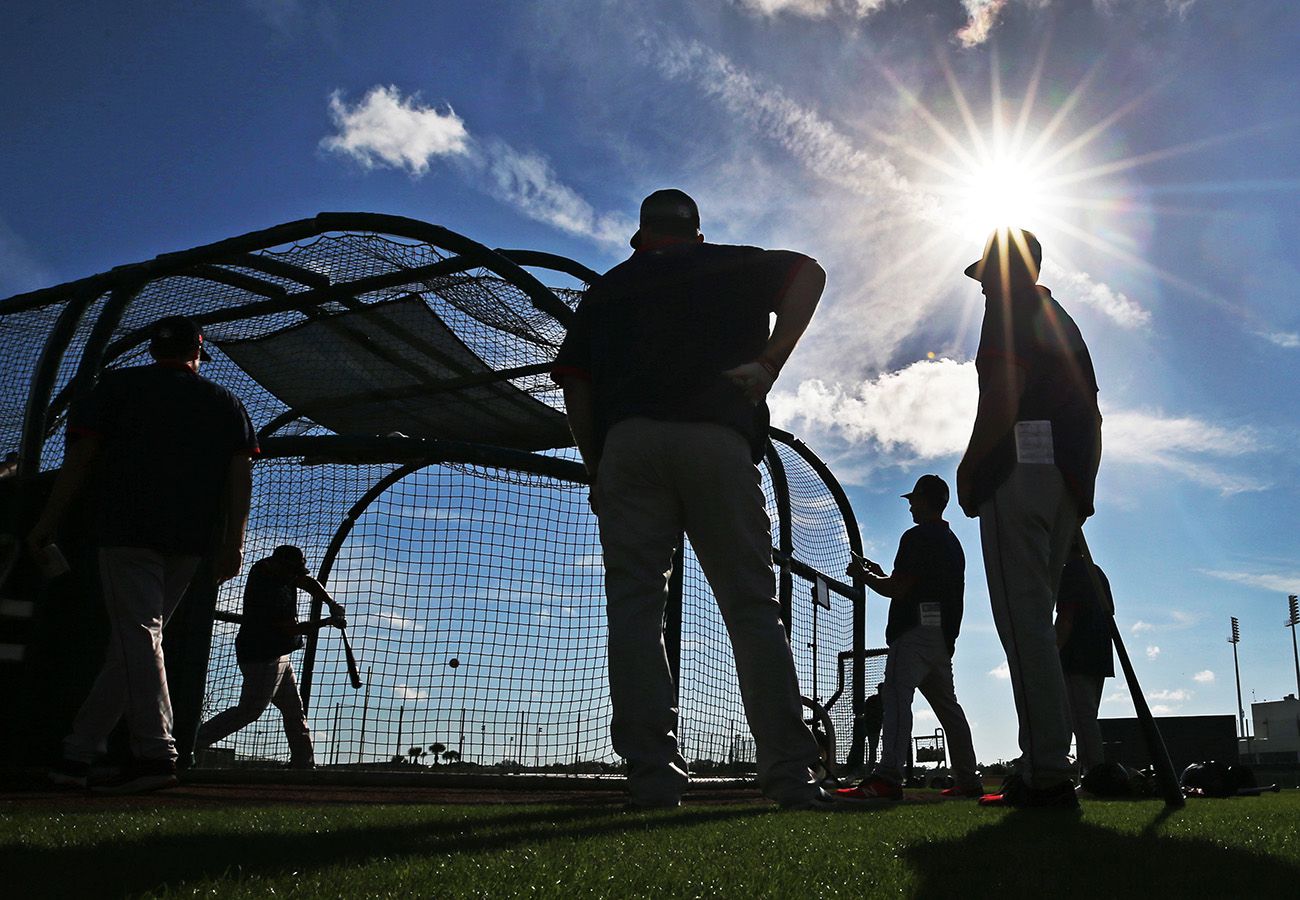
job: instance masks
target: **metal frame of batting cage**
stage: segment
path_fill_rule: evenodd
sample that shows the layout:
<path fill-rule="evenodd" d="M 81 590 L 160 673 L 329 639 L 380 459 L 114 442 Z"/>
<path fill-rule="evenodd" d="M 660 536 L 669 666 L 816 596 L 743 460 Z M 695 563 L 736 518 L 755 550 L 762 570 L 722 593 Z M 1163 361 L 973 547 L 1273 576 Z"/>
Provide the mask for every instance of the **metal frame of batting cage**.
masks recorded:
<path fill-rule="evenodd" d="M 328 303 L 351 309 L 364 307 L 359 296 L 438 276 L 483 269 L 505 280 L 526 295 L 530 305 L 564 326 L 572 318 L 571 308 L 524 267 L 551 270 L 589 284 L 597 274 L 574 260 L 539 251 L 490 248 L 448 229 L 404 217 L 367 213 L 325 213 L 141 262 L 0 301 L 0 317 L 62 305 L 32 367 L 22 419 L 18 471 L 20 489 L 40 473 L 46 441 L 56 432 L 73 400 L 91 389 L 101 370 L 147 341 L 147 324 L 114 337 L 133 302 L 153 283 L 176 277 L 199 279 L 239 295 L 233 303 L 190 313 L 204 327 L 292 310 L 314 320 L 327 314 L 319 308 Z M 350 436 L 276 437 L 276 432 L 295 419 L 295 410 L 287 410 L 267 423 L 260 432 L 265 458 L 305 457 L 406 463 L 378 481 L 344 516 L 320 570 L 324 577 L 363 508 L 412 471 L 441 462 L 463 462 L 543 474 L 585 484 L 585 470 L 576 462 L 507 448 L 441 440 Z M 336 281 L 325 274 L 261 252 L 325 236 L 351 233 L 399 238 L 455 254 L 432 263 Z M 848 764 L 861 763 L 864 739 L 858 716 L 864 700 L 865 592 L 861 584 L 848 585 L 794 557 L 790 499 L 780 456 L 772 445 L 766 457 L 777 502 L 775 529 L 780 598 L 789 630 L 795 576 L 828 584 L 830 591 L 853 602 L 854 731 Z M 771 439 L 790 448 L 819 475 L 839 509 L 850 549 L 862 552 L 858 525 L 842 489 L 825 464 L 806 445 L 787 432 L 772 429 Z M 445 379 L 427 387 L 438 392 L 537 374 L 546 366 L 533 365 Z M 671 584 L 668 644 L 679 676 L 682 584 L 680 576 Z M 192 598 L 210 610 L 205 628 L 187 630 L 190 639 L 211 641 L 216 587 Z M 69 351 L 92 309 L 94 320 L 77 357 Z M 304 700 L 309 700 L 315 639 L 304 662 Z M 54 389 L 65 363 L 76 363 L 75 371 L 57 395 Z M 192 663 L 206 673 L 207 653 Z M 318 602 L 313 600 L 312 618 L 319 616 Z"/>
<path fill-rule="evenodd" d="M 203 327 L 293 309 L 312 319 L 321 315 L 318 307 L 329 302 L 356 307 L 358 295 L 437 276 L 485 268 L 522 291 L 534 307 L 564 325 L 573 313 L 553 292 L 508 256 L 449 229 L 405 217 L 371 213 L 324 213 L 186 250 L 162 254 L 153 259 L 0 300 L 0 318 L 62 305 L 31 371 L 20 431 L 16 499 L 1 526 L 20 531 L 37 501 L 34 480 L 40 474 L 44 447 L 74 399 L 89 392 L 103 368 L 148 340 L 148 325 L 110 342 L 129 306 L 150 283 L 174 277 L 188 277 L 240 290 L 256 298 L 250 302 L 190 315 Z M 375 234 L 413 241 L 456 254 L 431 264 L 337 283 L 324 274 L 258 252 L 332 234 Z M 190 590 L 190 605 L 208 608 L 205 628 L 184 622 L 187 640 L 211 640 L 217 585 L 196 583 Z M 98 299 L 106 295 L 76 362 L 76 371 L 56 396 L 53 391 L 78 330 Z M 527 260 L 523 265 L 553 268 L 579 278 L 590 270 L 564 258 L 531 251 L 510 251 Z M 199 697 L 177 697 L 201 708 L 207 661 L 206 653 L 183 673 L 184 684 L 199 686 Z M 527 374 L 531 371 L 494 372 L 493 382 Z M 287 291 L 275 277 L 307 288 L 298 292 Z M 271 276 L 264 281 L 244 269 Z M 179 613 L 177 620 L 193 618 Z"/>

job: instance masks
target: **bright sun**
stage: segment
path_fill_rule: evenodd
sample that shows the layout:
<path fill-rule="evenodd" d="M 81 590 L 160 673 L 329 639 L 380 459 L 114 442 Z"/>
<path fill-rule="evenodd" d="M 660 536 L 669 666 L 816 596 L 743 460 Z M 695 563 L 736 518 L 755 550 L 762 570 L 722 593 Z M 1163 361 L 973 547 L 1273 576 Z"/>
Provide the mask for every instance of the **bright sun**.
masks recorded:
<path fill-rule="evenodd" d="M 986 233 L 999 226 L 1015 226 L 1033 228 L 1046 211 L 1038 174 L 1028 161 L 1001 156 L 991 160 L 973 165 L 961 175 L 955 199 L 963 231 L 975 234 Z"/>

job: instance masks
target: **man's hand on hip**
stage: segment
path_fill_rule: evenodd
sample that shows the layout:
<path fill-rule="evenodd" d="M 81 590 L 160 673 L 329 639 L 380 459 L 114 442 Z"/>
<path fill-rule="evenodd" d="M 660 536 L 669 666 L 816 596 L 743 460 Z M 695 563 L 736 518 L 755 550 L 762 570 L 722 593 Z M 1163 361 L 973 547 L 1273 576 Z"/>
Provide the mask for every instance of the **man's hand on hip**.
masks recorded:
<path fill-rule="evenodd" d="M 756 360 L 722 372 L 723 376 L 743 392 L 750 403 L 756 405 L 764 400 L 774 383 L 776 374 L 760 361 Z"/>

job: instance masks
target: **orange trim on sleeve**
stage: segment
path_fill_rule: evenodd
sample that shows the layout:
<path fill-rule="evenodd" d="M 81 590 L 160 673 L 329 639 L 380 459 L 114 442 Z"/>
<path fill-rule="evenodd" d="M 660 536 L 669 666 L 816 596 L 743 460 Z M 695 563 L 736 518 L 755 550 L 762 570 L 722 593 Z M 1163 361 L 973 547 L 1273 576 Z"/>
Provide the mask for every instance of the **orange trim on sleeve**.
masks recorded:
<path fill-rule="evenodd" d="M 1014 365 L 1027 371 L 1031 368 L 1030 363 L 1011 352 L 999 349 L 983 349 L 978 352 L 975 361 L 978 369 L 980 361 L 986 359 L 1001 359 L 1009 361 Z"/>
<path fill-rule="evenodd" d="M 590 382 L 592 377 L 589 372 L 579 367 L 573 366 L 556 366 L 549 374 L 553 382 L 562 387 L 565 379 L 572 377 L 577 378 L 580 380 Z"/>
<path fill-rule="evenodd" d="M 780 301 L 786 296 L 798 274 L 807 263 L 813 261 L 805 256 L 800 256 L 790 268 L 785 280 L 775 296 L 775 301 L 773 307 L 773 312 L 780 305 Z"/>

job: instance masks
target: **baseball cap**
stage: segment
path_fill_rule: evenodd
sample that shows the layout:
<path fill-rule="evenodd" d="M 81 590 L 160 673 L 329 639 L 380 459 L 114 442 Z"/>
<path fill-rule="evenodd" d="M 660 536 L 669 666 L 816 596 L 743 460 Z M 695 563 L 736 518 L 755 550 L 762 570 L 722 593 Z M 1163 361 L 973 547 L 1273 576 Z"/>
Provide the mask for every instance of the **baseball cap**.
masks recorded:
<path fill-rule="evenodd" d="M 912 491 L 901 496 L 910 500 L 913 496 L 920 496 L 931 501 L 942 507 L 947 505 L 950 495 L 949 487 L 941 477 L 933 474 L 925 474 L 918 479 Z"/>
<path fill-rule="evenodd" d="M 276 562 L 289 569 L 302 574 L 308 574 L 309 570 L 306 562 L 305 555 L 301 549 L 293 545 L 280 545 L 275 548 L 271 555 Z"/>
<path fill-rule="evenodd" d="M 662 234 L 686 237 L 693 237 L 699 235 L 700 218 L 697 203 L 688 195 L 679 189 L 664 189 L 653 192 L 643 200 L 640 209 L 639 229 L 630 240 L 631 247 L 636 248 L 640 245 L 642 231 L 647 230 Z"/>
<path fill-rule="evenodd" d="M 197 348 L 201 360 L 208 361 L 212 359 L 204 347 L 204 337 L 198 324 L 191 318 L 184 316 L 169 316 L 155 322 L 150 331 L 150 350 L 156 355 L 167 358 L 187 356 Z"/>
<path fill-rule="evenodd" d="M 964 275 L 981 282 L 985 267 L 992 260 L 1000 257 L 1006 245 L 1012 272 L 1018 269 L 1028 271 L 1028 261 L 1023 257 L 1026 249 L 1033 261 L 1032 271 L 1027 272 L 1036 282 L 1042 261 L 1042 251 L 1040 242 L 1032 232 L 1017 228 L 1000 228 L 992 232 L 986 241 L 985 249 L 981 258 L 964 269 Z M 1024 249 L 1020 246 L 1022 238 Z"/>

